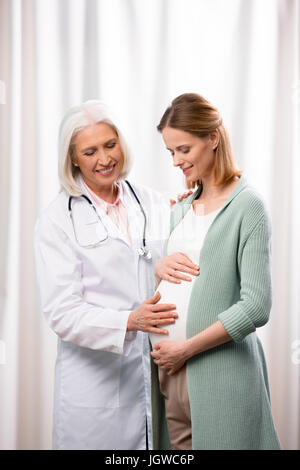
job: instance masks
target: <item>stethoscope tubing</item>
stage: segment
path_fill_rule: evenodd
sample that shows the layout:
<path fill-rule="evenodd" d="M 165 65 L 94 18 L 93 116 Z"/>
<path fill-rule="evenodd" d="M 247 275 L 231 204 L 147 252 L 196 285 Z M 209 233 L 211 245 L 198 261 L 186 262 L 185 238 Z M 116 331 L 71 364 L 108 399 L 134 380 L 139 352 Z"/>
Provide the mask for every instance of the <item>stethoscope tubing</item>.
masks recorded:
<path fill-rule="evenodd" d="M 146 236 L 147 218 L 143 207 L 131 184 L 126 180 L 125 181 L 131 191 L 139 206 L 141 211 L 144 218 L 143 238 L 142 242 L 143 244 L 143 248 L 141 249 L 142 255 L 143 256 L 149 259 L 151 258 L 151 253 L 147 250 L 146 245 Z M 73 218 L 72 213 L 72 199 L 77 196 L 73 196 L 71 195 L 69 196 L 68 205 L 68 209 L 70 217 L 74 226 Z M 83 197 L 95 211 L 97 214 L 97 211 L 94 205 L 90 199 L 85 194 L 81 194 L 81 195 L 76 197 L 78 197 Z"/>
<path fill-rule="evenodd" d="M 143 239 L 143 247 L 146 248 L 146 230 L 147 220 L 145 212 L 143 207 L 140 201 L 130 183 L 126 180 L 125 180 L 137 202 L 138 202 L 139 206 L 144 218 L 144 222 Z"/>

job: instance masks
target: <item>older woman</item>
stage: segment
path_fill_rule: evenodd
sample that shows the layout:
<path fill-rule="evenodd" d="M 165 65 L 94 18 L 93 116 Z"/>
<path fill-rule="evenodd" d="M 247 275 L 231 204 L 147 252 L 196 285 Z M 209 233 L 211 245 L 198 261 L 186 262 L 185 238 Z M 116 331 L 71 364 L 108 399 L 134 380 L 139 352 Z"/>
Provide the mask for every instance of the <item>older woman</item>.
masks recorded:
<path fill-rule="evenodd" d="M 53 445 L 55 449 L 144 449 L 151 446 L 150 381 L 148 338 L 145 333 L 156 332 L 165 335 L 168 331 L 158 328 L 174 322 L 177 316 L 174 303 L 159 304 L 160 294 L 154 294 L 154 263 L 162 254 L 162 242 L 168 231 L 169 208 L 160 195 L 142 186 L 133 186 L 125 180 L 130 167 L 130 155 L 119 127 L 106 106 L 97 101 L 89 101 L 68 111 L 61 124 L 59 146 L 59 173 L 61 192 L 39 217 L 35 232 L 36 265 L 43 310 L 50 326 L 58 336 L 58 349 L 55 376 Z"/>
<path fill-rule="evenodd" d="M 171 232 L 165 255 L 156 265 L 156 277 L 163 279 L 159 287 L 162 301 L 176 303 L 179 317 L 175 324 L 168 326 L 169 336 L 164 340 L 156 334 L 150 334 L 153 347 L 153 389 L 154 447 L 161 449 L 226 449 L 279 449 L 280 445 L 272 418 L 266 364 L 261 343 L 254 330 L 268 322 L 271 304 L 270 245 L 270 221 L 264 204 L 258 193 L 249 186 L 234 161 L 228 136 L 217 109 L 201 96 L 196 94 L 183 94 L 175 99 L 165 112 L 158 127 L 167 148 L 171 153 L 175 167 L 181 170 L 190 188 L 195 186 L 197 191 L 182 203 L 176 204 L 171 221 Z M 200 274 L 191 278 L 178 273 L 177 268 L 183 257 L 181 251 L 200 266 Z"/>

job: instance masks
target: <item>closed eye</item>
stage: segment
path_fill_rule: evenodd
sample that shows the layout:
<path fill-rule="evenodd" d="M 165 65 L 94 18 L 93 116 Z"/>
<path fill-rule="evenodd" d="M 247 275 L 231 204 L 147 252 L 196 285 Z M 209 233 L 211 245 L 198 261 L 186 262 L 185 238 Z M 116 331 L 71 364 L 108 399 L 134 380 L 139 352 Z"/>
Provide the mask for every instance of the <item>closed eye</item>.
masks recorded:
<path fill-rule="evenodd" d="M 116 142 L 113 142 L 109 143 L 106 145 L 108 149 L 109 148 L 114 148 L 116 144 Z"/>
<path fill-rule="evenodd" d="M 176 150 L 184 154 L 186 154 L 190 152 L 190 147 L 186 146 L 179 146 L 175 148 L 177 149 Z M 174 151 L 171 151 L 173 150 L 167 148 L 171 154 L 173 157 L 174 155 Z"/>

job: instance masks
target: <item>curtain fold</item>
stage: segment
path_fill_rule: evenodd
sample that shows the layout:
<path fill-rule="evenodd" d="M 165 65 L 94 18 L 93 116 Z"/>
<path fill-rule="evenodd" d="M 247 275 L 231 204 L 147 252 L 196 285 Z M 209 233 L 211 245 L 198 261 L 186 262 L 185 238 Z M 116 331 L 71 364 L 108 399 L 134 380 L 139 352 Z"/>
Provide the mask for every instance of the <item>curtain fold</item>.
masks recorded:
<path fill-rule="evenodd" d="M 156 127 L 163 112 L 173 98 L 183 92 L 199 92 L 218 107 L 229 131 L 236 160 L 248 180 L 263 196 L 269 209 L 272 223 L 272 253 L 273 303 L 270 322 L 258 332 L 264 347 L 268 364 L 273 414 L 284 449 L 300 449 L 300 296 L 299 292 L 300 272 L 300 188 L 298 183 L 300 146 L 300 9 L 298 0 L 159 0 L 0 0 L 0 79 L 5 88 L 5 102 L 0 102 L 0 182 L 1 186 L 0 277 L 0 352 L 5 349 L 5 356 L 0 354 L 0 449 L 51 449 L 52 404 L 56 337 L 47 326 L 40 308 L 33 257 L 33 231 L 36 218 L 55 196 L 59 188 L 57 176 L 57 139 L 60 120 L 68 108 L 85 100 L 97 98 L 112 106 L 128 138 L 135 162 L 129 179 L 152 187 L 169 197 L 174 197 L 184 189 L 182 176 L 174 168 Z"/>

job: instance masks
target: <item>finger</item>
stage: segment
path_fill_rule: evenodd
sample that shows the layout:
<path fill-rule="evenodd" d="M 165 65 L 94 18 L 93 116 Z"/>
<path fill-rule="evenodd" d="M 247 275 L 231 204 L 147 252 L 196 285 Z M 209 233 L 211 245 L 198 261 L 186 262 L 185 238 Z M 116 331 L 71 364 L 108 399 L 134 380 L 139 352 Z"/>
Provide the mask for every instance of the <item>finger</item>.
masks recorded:
<path fill-rule="evenodd" d="M 176 319 L 179 317 L 178 316 L 177 312 L 166 312 L 168 313 L 162 312 L 157 312 L 159 313 L 152 312 L 154 313 L 150 314 L 146 320 L 147 321 L 147 325 L 152 325 L 152 324 L 156 325 L 157 324 L 162 320 L 168 322 L 170 322 L 171 319 Z"/>
<path fill-rule="evenodd" d="M 171 367 L 168 373 L 168 375 L 173 375 L 177 372 L 183 367 L 184 363 L 176 365 L 172 367 Z"/>
<path fill-rule="evenodd" d="M 150 353 L 153 358 L 157 359 L 159 356 L 159 352 L 157 351 L 151 351 L 151 353 Z"/>
<path fill-rule="evenodd" d="M 176 271 L 174 269 L 170 275 L 172 278 L 179 279 L 187 281 L 192 281 L 192 278 L 188 276 L 186 276 L 179 271 Z"/>
<path fill-rule="evenodd" d="M 152 312 L 148 314 L 148 318 L 147 319 L 148 321 L 155 320 L 162 320 L 165 318 L 178 318 L 178 313 L 173 311 L 167 312 L 163 312 L 157 311 L 159 312 Z"/>
<path fill-rule="evenodd" d="M 170 312 L 173 310 L 172 314 L 177 313 L 173 311 L 176 309 L 176 305 L 172 304 L 157 304 L 155 305 L 151 305 L 150 309 L 151 309 L 152 312 Z"/>
<path fill-rule="evenodd" d="M 192 268 L 200 269 L 199 265 L 194 263 L 187 255 L 179 251 L 178 256 L 179 254 L 177 263 L 178 262 L 184 264 L 189 267 Z"/>
<path fill-rule="evenodd" d="M 178 200 L 180 201 L 185 198 L 187 197 L 193 193 L 193 191 L 189 190 L 189 191 L 182 194 L 178 195 Z"/>
<path fill-rule="evenodd" d="M 200 269 L 198 265 L 194 263 L 188 258 L 184 258 L 180 255 L 178 257 L 168 261 L 169 262 L 165 264 L 165 273 L 167 274 L 171 274 L 170 270 L 177 270 L 191 273 L 192 274 L 197 273 Z"/>
<path fill-rule="evenodd" d="M 195 275 L 199 274 L 200 269 L 195 268 L 193 267 L 189 267 L 184 264 L 179 263 L 175 263 L 172 269 L 173 269 L 176 271 L 178 271 L 188 273 Z"/>
<path fill-rule="evenodd" d="M 175 319 L 164 319 L 166 318 L 157 320 L 151 320 L 148 325 L 149 327 L 160 328 L 165 325 L 170 325 L 175 323 Z"/>
<path fill-rule="evenodd" d="M 150 324 L 153 326 L 163 325 L 167 325 L 170 324 L 175 323 L 175 318 L 165 318 L 161 319 L 155 319 L 151 320 Z"/>
<path fill-rule="evenodd" d="M 159 354 L 154 355 L 156 356 L 152 355 L 153 359 L 153 361 L 162 361 L 162 360 Z"/>
<path fill-rule="evenodd" d="M 183 273 L 185 272 L 192 275 L 193 276 L 197 276 L 201 273 L 197 272 L 183 271 L 179 270 L 175 270 L 170 276 L 174 277 L 174 278 L 182 280 L 190 281 L 193 279 L 189 276 Z"/>
<path fill-rule="evenodd" d="M 184 194 L 179 194 L 178 197 L 177 195 L 178 201 L 180 201 L 185 198 L 187 197 L 188 193 L 182 193 Z"/>
<path fill-rule="evenodd" d="M 176 204 L 176 201 L 172 199 L 170 199 L 170 203 L 171 207 L 175 204 Z"/>
<path fill-rule="evenodd" d="M 158 302 L 160 300 L 161 296 L 160 292 L 158 291 L 157 291 L 154 296 L 151 297 L 144 301 L 145 304 L 154 304 Z"/>
<path fill-rule="evenodd" d="M 161 368 L 164 368 L 164 363 L 162 363 L 162 361 L 158 359 L 155 359 L 154 362 L 156 364 Z"/>
<path fill-rule="evenodd" d="M 180 252 L 176 252 L 171 255 L 166 259 L 165 264 L 166 268 L 173 268 L 176 263 L 187 265 L 189 267 L 194 268 L 198 268 L 199 266 L 192 261 L 185 253 Z"/>
<path fill-rule="evenodd" d="M 154 362 L 156 364 L 161 368 L 163 369 L 166 368 L 166 362 L 161 359 L 155 359 Z"/>
<path fill-rule="evenodd" d="M 167 330 L 165 330 L 161 328 L 150 327 L 145 330 L 146 331 L 149 333 L 151 333 L 163 335 L 168 335 L 169 333 L 169 331 Z"/>
<path fill-rule="evenodd" d="M 164 274 L 162 278 L 167 281 L 170 282 L 177 284 L 181 284 L 181 281 L 168 274 Z"/>

